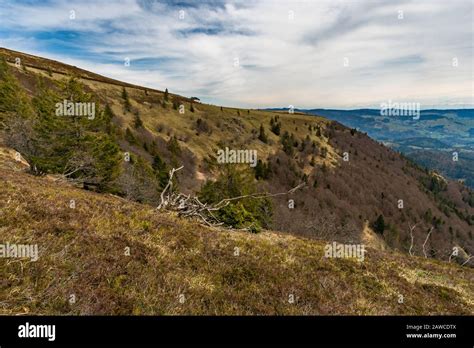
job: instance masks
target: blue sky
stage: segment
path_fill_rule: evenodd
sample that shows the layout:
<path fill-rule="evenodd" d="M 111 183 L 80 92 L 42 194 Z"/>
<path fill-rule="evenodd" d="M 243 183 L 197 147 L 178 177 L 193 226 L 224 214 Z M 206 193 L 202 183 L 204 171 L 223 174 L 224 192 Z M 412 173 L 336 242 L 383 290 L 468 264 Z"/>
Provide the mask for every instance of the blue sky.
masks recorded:
<path fill-rule="evenodd" d="M 189 96 L 199 96 L 202 101 L 220 105 L 248 107 L 276 107 L 292 105 L 299 108 L 347 108 L 378 107 L 389 100 L 403 102 L 419 102 L 422 108 L 442 108 L 473 107 L 473 2 L 469 0 L 442 1 L 388 0 L 325 0 L 185 1 L 124 0 L 110 1 L 10 1 L 0 0 L 0 46 L 58 60 L 117 79 Z"/>

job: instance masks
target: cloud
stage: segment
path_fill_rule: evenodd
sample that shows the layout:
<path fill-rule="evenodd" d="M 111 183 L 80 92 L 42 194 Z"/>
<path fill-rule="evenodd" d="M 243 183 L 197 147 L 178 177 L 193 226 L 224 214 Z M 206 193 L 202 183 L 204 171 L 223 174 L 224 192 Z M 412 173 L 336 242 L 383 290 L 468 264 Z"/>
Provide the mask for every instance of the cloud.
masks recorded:
<path fill-rule="evenodd" d="M 166 1 L 120 0 L 113 3 L 84 0 L 71 2 L 54 0 L 45 2 L 0 0 L 0 45 L 66 62 L 110 77 L 190 96 L 199 96 L 204 102 L 247 107 L 283 106 L 348 108 L 357 107 L 377 107 L 384 101 L 401 99 L 408 102 L 421 102 L 423 106 L 442 106 L 453 101 L 461 105 L 472 105 L 472 82 L 473 76 L 472 1 L 464 0 L 449 3 L 439 0 L 420 2 L 412 0 L 388 1 L 342 1 L 338 0 L 298 1 Z M 127 57 L 132 62 L 128 68 L 123 64 Z M 457 59 L 459 66 L 453 66 L 453 59 Z"/>

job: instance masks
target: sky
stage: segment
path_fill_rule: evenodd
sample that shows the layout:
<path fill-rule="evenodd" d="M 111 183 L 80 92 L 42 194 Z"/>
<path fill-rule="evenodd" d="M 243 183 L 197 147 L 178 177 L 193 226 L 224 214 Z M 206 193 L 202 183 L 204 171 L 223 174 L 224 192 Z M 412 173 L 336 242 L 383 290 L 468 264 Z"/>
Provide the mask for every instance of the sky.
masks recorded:
<path fill-rule="evenodd" d="M 395 102 L 420 103 L 420 108 L 474 108 L 474 2 L 470 0 L 258 0 L 234 1 L 204 0 L 160 1 L 150 0 L 10 1 L 0 0 L 0 46 L 60 61 L 113 78 L 190 97 L 195 96 L 210 104 L 251 108 L 279 107 L 352 109 L 357 108 L 379 108 L 382 103 Z"/>

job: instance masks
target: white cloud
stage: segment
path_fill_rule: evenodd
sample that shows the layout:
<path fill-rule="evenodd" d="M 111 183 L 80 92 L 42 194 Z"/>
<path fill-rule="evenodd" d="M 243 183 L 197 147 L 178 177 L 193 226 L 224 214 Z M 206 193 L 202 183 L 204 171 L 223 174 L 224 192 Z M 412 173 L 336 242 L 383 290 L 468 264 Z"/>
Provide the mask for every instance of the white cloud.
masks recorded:
<path fill-rule="evenodd" d="M 269 1 L 222 3 L 220 7 L 195 1 L 195 6 L 184 8 L 184 19 L 179 19 L 178 12 L 181 8 L 154 1 L 122 0 L 111 4 L 88 1 L 67 2 L 55 1 L 47 5 L 23 5 L 12 2 L 0 2 L 0 38 L 5 46 L 67 62 L 115 78 L 187 95 L 197 95 L 204 101 L 250 107 L 283 106 L 345 108 L 375 106 L 386 100 L 418 101 L 427 106 L 448 104 L 473 105 L 473 77 L 472 2 L 468 0 L 419 2 L 415 1 Z M 36 38 L 35 33 L 48 31 L 52 33 L 71 30 L 83 33 L 76 42 L 68 42 L 76 49 L 82 49 L 86 55 L 75 56 L 46 45 L 44 40 Z M 156 60 L 148 66 L 137 63 L 142 59 Z M 122 66 L 125 56 L 132 60 L 130 68 Z M 76 20 L 69 20 L 70 9 L 76 10 Z M 459 67 L 451 66 L 454 56 L 459 60 Z M 345 57 L 350 64 L 346 68 L 343 64 Z M 233 66 L 237 57 L 241 67 Z M 398 19 L 399 11 L 403 11 L 403 19 Z M 100 60 L 88 59 L 87 53 Z"/>

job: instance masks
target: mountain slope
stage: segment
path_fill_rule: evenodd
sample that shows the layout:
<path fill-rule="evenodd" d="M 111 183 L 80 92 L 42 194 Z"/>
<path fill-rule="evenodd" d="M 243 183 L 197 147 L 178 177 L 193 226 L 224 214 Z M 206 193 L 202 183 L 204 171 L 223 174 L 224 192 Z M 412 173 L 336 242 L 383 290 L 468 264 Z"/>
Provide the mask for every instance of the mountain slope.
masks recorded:
<path fill-rule="evenodd" d="M 373 138 L 383 142 L 392 148 L 415 160 L 419 164 L 436 170 L 453 179 L 463 180 L 472 189 L 474 185 L 474 167 L 473 163 L 474 151 L 474 109 L 440 110 L 421 110 L 418 119 L 405 116 L 382 116 L 380 110 L 369 109 L 353 110 L 334 110 L 314 109 L 303 111 L 308 113 L 326 117 L 342 123 L 347 126 L 365 132 Z M 459 156 L 458 161 L 453 161 L 453 152 L 457 152 Z"/>
<path fill-rule="evenodd" d="M 459 247 L 474 255 L 473 227 L 474 221 L 473 193 L 461 184 L 445 180 L 436 174 L 423 170 L 399 154 L 374 141 L 364 134 L 323 118 L 303 114 L 229 108 L 192 102 L 189 98 L 119 82 L 57 62 L 17 52 L 1 49 L 0 54 L 7 59 L 10 69 L 28 98 L 37 98 L 48 85 L 47 92 L 60 90 L 70 76 L 74 76 L 101 108 L 108 106 L 111 111 L 109 138 L 124 152 L 130 152 L 141 166 L 136 170 L 126 163 L 121 163 L 121 173 L 109 191 L 144 203 L 157 204 L 160 186 L 148 174 L 157 155 L 163 160 L 168 168 L 185 165 L 178 177 L 179 190 L 186 193 L 197 192 L 207 180 L 216 179 L 223 175 L 222 167 L 216 160 L 218 150 L 223 148 L 256 150 L 267 171 L 262 179 L 249 165 L 242 165 L 260 191 L 284 192 L 302 182 L 307 182 L 306 187 L 291 197 L 277 197 L 272 200 L 273 217 L 267 228 L 313 238 L 350 243 L 360 243 L 366 235 L 366 230 L 382 216 L 386 224 L 378 232 L 378 237 L 387 248 L 408 253 L 410 246 L 410 226 L 415 225 L 413 251 L 415 255 L 423 255 L 422 245 L 430 229 L 434 230 L 426 246 L 429 256 L 448 261 L 454 247 Z M 261 126 L 267 138 L 262 142 L 259 132 Z M 22 62 L 19 68 L 15 67 L 16 57 Z M 273 129 L 275 124 L 279 124 L 279 133 Z M 288 202 L 290 198 L 294 200 L 294 207 Z M 182 104 L 184 115 L 178 111 Z M 40 98 L 39 104 L 48 98 Z"/>
<path fill-rule="evenodd" d="M 118 197 L 81 190 L 53 177 L 38 178 L 24 173 L 24 165 L 15 161 L 12 152 L 1 149 L 0 154 L 0 174 L 2 181 L 0 188 L 0 241 L 12 243 L 35 243 L 39 249 L 39 260 L 0 258 L 0 314 L 18 315 L 25 314 L 211 314 L 368 314 L 474 314 L 474 270 L 452 263 L 415 257 L 396 252 L 384 252 L 369 248 L 362 263 L 350 258 L 324 258 L 325 243 L 269 231 L 258 234 L 207 228 L 171 214 L 161 213 L 149 206 L 131 202 Z M 71 200 L 76 203 L 71 209 Z"/>

